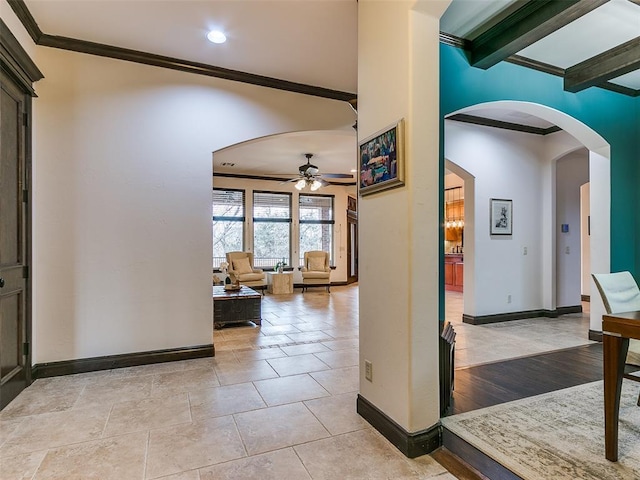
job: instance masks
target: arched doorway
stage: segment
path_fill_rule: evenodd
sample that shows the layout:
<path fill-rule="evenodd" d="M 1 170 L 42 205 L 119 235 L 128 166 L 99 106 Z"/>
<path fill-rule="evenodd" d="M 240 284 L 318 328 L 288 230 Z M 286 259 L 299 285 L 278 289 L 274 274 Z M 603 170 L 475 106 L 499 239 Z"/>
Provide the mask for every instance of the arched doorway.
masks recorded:
<path fill-rule="evenodd" d="M 480 113 L 489 109 L 506 112 L 519 112 L 539 118 L 559 127 L 563 132 L 530 143 L 523 151 L 530 151 L 544 140 L 545 146 L 537 151 L 539 165 L 532 189 L 539 190 L 540 194 L 526 196 L 507 188 L 499 184 L 511 181 L 508 174 L 500 180 L 501 170 L 509 169 L 509 161 L 495 164 L 500 166 L 494 171 L 487 169 L 484 174 L 494 176 L 493 182 L 474 181 L 475 195 L 465 192 L 465 274 L 464 307 L 465 315 L 480 317 L 509 312 L 523 313 L 536 310 L 557 311 L 557 294 L 556 230 L 561 226 L 556 224 L 555 160 L 580 147 L 588 149 L 590 177 L 592 181 L 590 198 L 592 207 L 591 218 L 590 256 L 593 260 L 591 267 L 592 271 L 610 271 L 610 176 L 609 145 L 599 134 L 575 118 L 544 105 L 514 101 L 501 101 L 478 104 L 455 112 L 450 115 Z M 514 203 L 514 235 L 507 238 L 491 237 L 484 226 L 488 216 L 488 202 L 491 197 L 508 198 L 510 194 L 520 199 Z M 470 177 L 477 177 L 474 166 L 465 170 L 466 162 L 458 157 L 464 149 L 451 153 L 451 138 L 445 132 L 445 167 L 457 166 Z M 599 319 L 604 311 L 600 298 L 593 297 L 590 330 L 599 331 Z M 483 139 L 477 136 L 470 140 L 467 151 L 484 149 Z M 535 282 L 523 279 L 531 265 L 535 265 Z M 498 261 L 513 267 L 512 276 L 504 275 L 506 269 L 497 265 Z M 527 222 L 537 222 L 538 228 L 530 228 L 524 236 L 521 231 L 527 228 Z M 527 175 L 514 167 L 513 175 Z M 490 268 L 483 268 L 487 261 L 493 262 Z M 480 263 L 475 261 L 480 250 Z M 502 151 L 514 155 L 518 152 Z M 471 200 L 476 202 L 471 210 Z"/>

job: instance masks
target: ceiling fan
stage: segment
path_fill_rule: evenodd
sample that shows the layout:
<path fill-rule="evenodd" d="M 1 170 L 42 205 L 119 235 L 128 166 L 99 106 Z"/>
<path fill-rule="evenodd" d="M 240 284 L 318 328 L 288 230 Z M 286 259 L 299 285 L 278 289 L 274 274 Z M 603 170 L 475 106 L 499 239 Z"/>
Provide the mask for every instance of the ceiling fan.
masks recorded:
<path fill-rule="evenodd" d="M 347 178 L 352 179 L 354 175 L 335 173 L 320 173 L 318 167 L 310 163 L 311 158 L 313 157 L 313 153 L 306 153 L 305 156 L 307 160 L 306 164 L 304 164 L 298 167 L 298 177 L 287 181 L 288 182 L 296 182 L 295 187 L 296 189 L 301 190 L 307 186 L 309 186 L 311 191 L 315 191 L 323 186 L 330 185 L 321 177 L 328 178 Z"/>

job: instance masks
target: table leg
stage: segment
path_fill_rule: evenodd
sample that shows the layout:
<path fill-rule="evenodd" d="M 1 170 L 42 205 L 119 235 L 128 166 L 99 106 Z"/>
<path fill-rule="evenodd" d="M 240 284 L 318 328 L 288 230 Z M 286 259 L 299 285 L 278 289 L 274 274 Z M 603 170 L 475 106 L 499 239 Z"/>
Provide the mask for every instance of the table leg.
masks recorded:
<path fill-rule="evenodd" d="M 620 398 L 623 374 L 626 357 L 628 349 L 629 339 L 606 334 L 606 332 L 603 336 L 604 378 L 605 429 L 605 454 L 607 459 L 611 461 L 618 461 L 618 425 Z"/>

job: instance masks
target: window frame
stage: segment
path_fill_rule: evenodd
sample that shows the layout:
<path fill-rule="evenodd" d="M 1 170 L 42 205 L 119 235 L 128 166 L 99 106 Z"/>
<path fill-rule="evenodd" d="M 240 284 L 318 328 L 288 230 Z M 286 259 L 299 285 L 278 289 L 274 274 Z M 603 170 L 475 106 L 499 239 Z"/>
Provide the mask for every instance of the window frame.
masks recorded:
<path fill-rule="evenodd" d="M 300 243 L 300 238 L 302 230 L 302 225 L 331 225 L 330 232 L 330 242 L 329 257 L 330 265 L 334 265 L 335 232 L 335 195 L 331 194 L 314 194 L 300 193 L 298 196 L 298 232 L 299 256 L 299 263 L 301 267 L 303 263 L 303 253 Z M 316 197 L 329 198 L 331 202 L 330 212 L 331 210 L 331 220 L 312 220 L 302 219 L 301 214 L 301 199 L 304 197 Z"/>
<path fill-rule="evenodd" d="M 268 269 L 272 269 L 275 267 L 275 263 L 272 265 L 259 265 L 258 259 L 256 255 L 255 241 L 256 237 L 256 224 L 265 223 L 289 223 L 288 233 L 289 241 L 287 258 L 285 260 L 287 265 L 291 265 L 292 249 L 293 201 L 293 196 L 292 192 L 288 192 L 264 190 L 253 190 L 252 195 L 252 241 L 254 257 L 254 263 L 257 268 Z M 286 197 L 288 200 L 288 218 L 280 218 L 256 217 L 256 194 L 267 194 L 277 196 Z"/>
<path fill-rule="evenodd" d="M 240 251 L 244 251 L 246 230 L 246 191 L 243 189 L 228 188 L 212 187 L 212 235 L 213 237 L 213 224 L 217 221 L 238 222 L 242 223 L 241 246 Z M 219 216 L 213 215 L 213 211 L 215 199 L 213 197 L 215 195 L 214 191 L 229 192 L 241 192 L 242 196 L 242 208 L 243 216 Z M 214 266 L 214 270 L 219 271 L 218 267 Z M 226 258 L 220 261 L 222 262 L 226 261 Z M 215 264 L 214 260 L 211 264 Z"/>

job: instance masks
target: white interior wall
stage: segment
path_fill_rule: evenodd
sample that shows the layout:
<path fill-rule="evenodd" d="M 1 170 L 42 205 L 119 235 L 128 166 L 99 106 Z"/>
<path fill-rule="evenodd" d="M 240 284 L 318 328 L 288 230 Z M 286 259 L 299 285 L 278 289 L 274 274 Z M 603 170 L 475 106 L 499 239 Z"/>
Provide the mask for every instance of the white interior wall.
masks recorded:
<path fill-rule="evenodd" d="M 545 280 L 542 286 L 542 308 L 550 310 L 556 309 L 557 303 L 557 247 L 556 192 L 556 160 L 571 152 L 585 148 L 576 138 L 563 130 L 555 133 L 544 136 L 541 146 L 544 152 L 543 163 L 543 202 L 541 206 L 541 210 L 545 219 L 541 227 L 542 239 L 542 276 Z"/>
<path fill-rule="evenodd" d="M 581 229 L 581 263 L 582 267 L 581 278 L 581 295 L 590 296 L 591 277 L 590 242 L 590 231 L 589 227 L 590 217 L 590 183 L 586 183 L 580 187 L 580 207 Z"/>
<path fill-rule="evenodd" d="M 591 231 L 590 246 L 591 270 L 595 273 L 608 273 L 610 269 L 610 243 L 611 173 L 610 164 L 611 148 L 607 141 L 595 131 L 583 123 L 560 111 L 535 103 L 506 100 L 475 105 L 464 109 L 465 113 L 484 108 L 489 105 L 493 108 L 508 110 L 516 110 L 539 117 L 559 126 L 565 131 L 547 136 L 547 149 L 551 152 L 555 138 L 561 134 L 566 136 L 562 143 L 578 143 L 589 150 L 590 194 Z M 590 311 L 590 329 L 596 331 L 601 331 L 601 318 L 605 311 L 601 298 L 597 296 L 591 296 Z M 551 254 L 555 252 L 555 245 L 550 245 L 545 254 L 546 262 L 543 267 L 552 270 L 553 266 L 548 263 Z M 555 275 L 547 276 L 546 270 L 543 278 L 555 278 Z M 595 291 L 592 282 L 589 290 Z M 548 154 L 546 158 L 558 158 Z M 553 241 L 556 236 L 548 236 Z M 553 285 L 550 291 L 555 292 Z"/>
<path fill-rule="evenodd" d="M 38 83 L 34 129 L 34 245 L 34 306 L 33 315 L 34 363 L 208 344 L 212 335 L 211 266 L 211 152 L 229 145 L 260 136 L 298 130 L 350 129 L 355 116 L 347 103 L 340 102 L 87 55 L 38 47 L 34 59 L 46 78 Z"/>
<path fill-rule="evenodd" d="M 460 187 L 464 186 L 464 182 L 462 178 L 454 173 L 447 173 L 444 178 L 444 183 L 445 189 L 449 188 Z M 464 196 L 464 188 L 463 188 L 461 192 Z"/>
<path fill-rule="evenodd" d="M 555 162 L 556 158 L 574 150 L 581 145 L 565 131 L 543 137 L 535 135 L 445 121 L 445 154 L 447 159 L 467 171 L 474 177 L 475 205 L 472 215 L 467 214 L 465 220 L 465 314 L 476 316 L 512 312 L 556 308 L 555 279 L 555 217 L 555 187 L 556 183 Z M 513 199 L 514 230 L 512 236 L 489 236 L 489 198 Z M 475 234 L 470 236 L 469 221 L 474 221 Z M 465 195 L 465 208 L 470 200 L 468 191 Z M 472 251 L 470 238 L 475 239 Z"/>
<path fill-rule="evenodd" d="M 540 147 L 540 136 L 446 121 L 445 126 L 445 157 L 469 172 L 475 179 L 475 234 L 473 238 L 475 250 L 475 276 L 464 289 L 475 288 L 475 305 L 465 305 L 465 314 L 476 316 L 537 309 L 542 306 L 541 283 L 542 236 L 540 232 L 543 219 L 540 209 L 543 178 L 543 151 Z M 489 236 L 489 207 L 491 198 L 513 199 L 513 236 Z M 465 248 L 472 241 L 465 229 Z M 465 265 L 469 254 L 466 249 Z"/>
<path fill-rule="evenodd" d="M 555 226 L 556 244 L 556 286 L 557 290 L 556 299 L 556 307 L 573 306 L 579 306 L 581 302 L 581 227 L 580 204 L 580 187 L 589 181 L 589 169 L 588 152 L 585 148 L 572 152 L 557 160 L 556 165 L 556 222 Z M 568 232 L 563 234 L 561 224 L 568 224 Z"/>
<path fill-rule="evenodd" d="M 405 154 L 406 186 L 362 197 L 359 202 L 360 366 L 360 395 L 410 433 L 436 425 L 439 419 L 438 338 L 439 193 L 438 110 L 439 82 L 437 64 L 439 56 L 439 18 L 449 2 L 416 2 L 423 12 L 412 11 L 413 2 L 381 2 L 373 0 L 361 0 L 358 4 L 358 137 L 362 140 L 402 118 L 406 120 Z M 373 382 L 364 379 L 365 359 L 373 363 Z M 389 265 L 393 266 L 393 282 L 381 281 L 388 278 Z M 385 59 L 383 68 L 380 59 Z"/>
<path fill-rule="evenodd" d="M 610 273 L 610 243 L 611 183 L 609 154 L 605 155 L 590 150 L 589 155 L 590 189 L 590 200 L 591 232 L 590 241 L 591 253 L 591 273 Z M 600 295 L 590 295 L 590 329 L 599 333 L 602 329 L 602 317 L 606 312 Z M 591 279 L 590 290 L 596 293 L 597 289 Z"/>
<path fill-rule="evenodd" d="M 217 188 L 229 188 L 245 190 L 245 197 L 248 210 L 247 218 L 251 217 L 249 210 L 254 190 L 278 192 L 292 192 L 292 202 L 293 233 L 291 241 L 292 245 L 293 277 L 294 283 L 302 283 L 301 273 L 297 268 L 296 260 L 299 256 L 297 233 L 298 229 L 298 203 L 299 193 L 308 194 L 308 190 L 299 191 L 294 188 L 292 183 L 282 185 L 280 181 L 270 181 L 239 179 L 224 177 L 213 177 L 213 186 Z M 336 186 L 328 186 L 320 188 L 315 194 L 334 195 L 334 218 L 335 222 L 333 230 L 334 238 L 334 264 L 336 268 L 331 273 L 331 282 L 347 282 L 347 227 L 346 216 L 348 196 L 357 197 L 357 190 L 355 186 L 344 187 Z M 245 247 L 251 245 L 250 229 L 245 227 Z"/>

